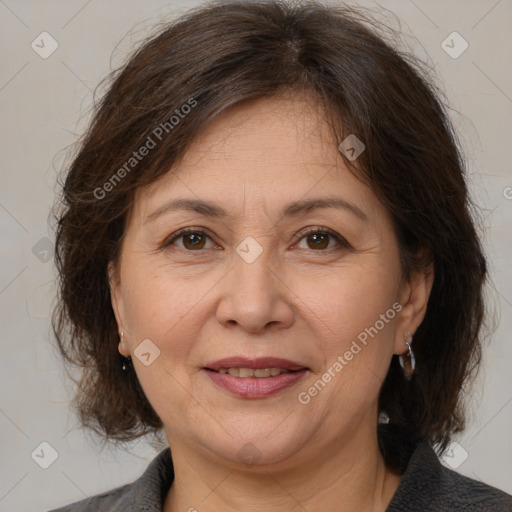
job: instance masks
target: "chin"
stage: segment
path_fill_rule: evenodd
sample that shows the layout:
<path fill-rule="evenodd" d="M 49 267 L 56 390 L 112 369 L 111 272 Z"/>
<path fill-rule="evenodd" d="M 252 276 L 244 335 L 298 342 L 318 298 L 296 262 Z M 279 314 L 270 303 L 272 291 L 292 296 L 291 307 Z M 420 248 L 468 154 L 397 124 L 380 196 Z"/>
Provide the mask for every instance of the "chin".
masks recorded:
<path fill-rule="evenodd" d="M 238 433 L 234 433 L 232 437 L 223 430 L 224 436 L 205 439 L 202 444 L 214 455 L 237 466 L 243 465 L 248 469 L 267 468 L 272 465 L 274 469 L 287 469 L 289 460 L 289 467 L 296 467 L 295 458 L 301 451 L 306 441 L 305 433 L 296 431 L 288 425 L 287 429 L 279 434 L 275 432 L 276 424 L 266 424 L 255 429 L 254 422 L 250 434 L 238 428 Z M 227 431 L 229 427 L 225 425 Z"/>

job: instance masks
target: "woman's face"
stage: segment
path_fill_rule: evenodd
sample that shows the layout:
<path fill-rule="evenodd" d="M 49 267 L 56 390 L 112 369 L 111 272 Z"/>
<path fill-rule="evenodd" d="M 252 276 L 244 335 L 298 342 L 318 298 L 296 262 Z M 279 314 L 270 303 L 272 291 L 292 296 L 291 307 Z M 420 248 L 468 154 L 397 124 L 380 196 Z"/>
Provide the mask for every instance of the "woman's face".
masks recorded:
<path fill-rule="evenodd" d="M 164 423 L 170 447 L 188 446 L 210 458 L 236 464 L 249 461 L 283 467 L 328 453 L 376 425 L 378 394 L 393 354 L 405 352 L 407 331 L 414 332 L 423 317 L 428 290 L 421 277 L 403 281 L 397 243 L 389 214 L 371 190 L 348 171 L 318 107 L 297 98 L 255 100 L 226 112 L 207 128 L 172 171 L 148 187 L 138 190 L 128 223 L 119 262 L 119 280 L 111 278 L 113 305 L 125 342 L 119 352 L 131 356 L 144 393 Z M 274 376 L 265 367 L 286 369 L 286 362 L 266 361 L 260 358 L 280 358 L 302 370 Z M 244 370 L 225 373 L 226 367 L 259 369 L 258 376 Z M 333 204 L 321 207 L 302 203 L 329 200 Z M 246 358 L 250 361 L 238 361 L 214 363 L 226 358 Z"/>

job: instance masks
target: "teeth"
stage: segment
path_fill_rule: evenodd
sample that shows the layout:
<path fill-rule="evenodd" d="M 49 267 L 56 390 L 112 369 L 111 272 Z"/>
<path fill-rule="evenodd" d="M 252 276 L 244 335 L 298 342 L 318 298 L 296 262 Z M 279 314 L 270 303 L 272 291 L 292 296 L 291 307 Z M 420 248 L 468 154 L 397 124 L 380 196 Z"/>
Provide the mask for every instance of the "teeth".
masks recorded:
<path fill-rule="evenodd" d="M 274 368 L 258 369 L 255 370 L 247 368 L 230 368 L 228 369 L 220 369 L 219 372 L 223 374 L 228 374 L 232 376 L 245 378 L 250 377 L 262 378 L 278 376 L 282 373 L 289 373 L 289 370 L 282 369 L 278 368 Z"/>

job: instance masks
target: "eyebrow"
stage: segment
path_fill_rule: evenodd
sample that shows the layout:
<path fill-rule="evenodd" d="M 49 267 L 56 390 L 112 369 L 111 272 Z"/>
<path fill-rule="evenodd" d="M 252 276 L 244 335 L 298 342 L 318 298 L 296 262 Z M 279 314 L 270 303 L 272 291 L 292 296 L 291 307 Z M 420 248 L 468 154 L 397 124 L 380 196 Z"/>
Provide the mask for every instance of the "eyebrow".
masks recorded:
<path fill-rule="evenodd" d="M 334 197 L 326 197 L 295 201 L 291 203 L 284 208 L 281 214 L 282 217 L 297 217 L 304 214 L 318 209 L 329 208 L 340 209 L 351 213 L 356 217 L 363 221 L 367 221 L 368 217 L 360 208 L 342 198 Z M 174 199 L 161 206 L 145 217 L 144 224 L 146 224 L 165 214 L 181 210 L 192 211 L 206 217 L 216 218 L 229 217 L 227 211 L 220 206 L 216 204 L 206 201 L 194 199 Z"/>

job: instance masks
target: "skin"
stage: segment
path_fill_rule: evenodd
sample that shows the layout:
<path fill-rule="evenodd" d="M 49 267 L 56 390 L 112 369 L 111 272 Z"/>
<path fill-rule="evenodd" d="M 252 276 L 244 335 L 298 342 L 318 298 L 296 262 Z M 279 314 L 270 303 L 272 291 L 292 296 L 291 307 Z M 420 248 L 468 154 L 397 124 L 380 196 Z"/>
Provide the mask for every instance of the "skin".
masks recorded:
<path fill-rule="evenodd" d="M 224 112 L 199 136 L 178 165 L 157 182 L 138 190 L 129 216 L 119 261 L 109 266 L 112 301 L 120 332 L 125 334 L 118 351 L 133 358 L 134 369 L 150 403 L 161 418 L 173 457 L 175 480 L 165 499 L 164 511 L 316 511 L 323 510 L 384 511 L 401 480 L 386 467 L 377 444 L 378 394 L 393 355 L 406 352 L 405 340 L 422 322 L 433 280 L 433 272 L 413 274 L 408 281 L 403 278 L 397 242 L 390 215 L 371 190 L 348 171 L 315 99 L 289 95 L 250 101 Z M 251 357 L 274 356 L 297 361 L 310 370 L 296 385 L 268 398 L 250 399 L 234 396 L 213 383 L 202 368 L 210 361 L 236 355 Z M 371 326 L 397 302 L 403 307 L 307 405 L 298 402 L 298 394 L 309 389 L 365 329 Z M 285 219 L 280 212 L 291 201 L 323 197 L 341 197 L 365 213 L 365 222 L 347 209 L 323 208 Z M 212 218 L 188 210 L 169 212 L 145 223 L 147 216 L 175 197 L 211 201 L 227 210 L 228 217 Z M 161 354 L 147 367 L 133 353 L 145 338 L 157 346 Z M 255 239 L 263 252 L 249 264 L 235 250 L 248 235 Z M 318 240 L 302 231 L 310 226 L 333 230 L 348 242 L 348 246 L 325 234 Z M 237 454 L 248 442 L 253 444 L 259 457 L 250 467 Z M 165 246 L 181 228 L 204 228 L 208 237 L 181 236 Z"/>

